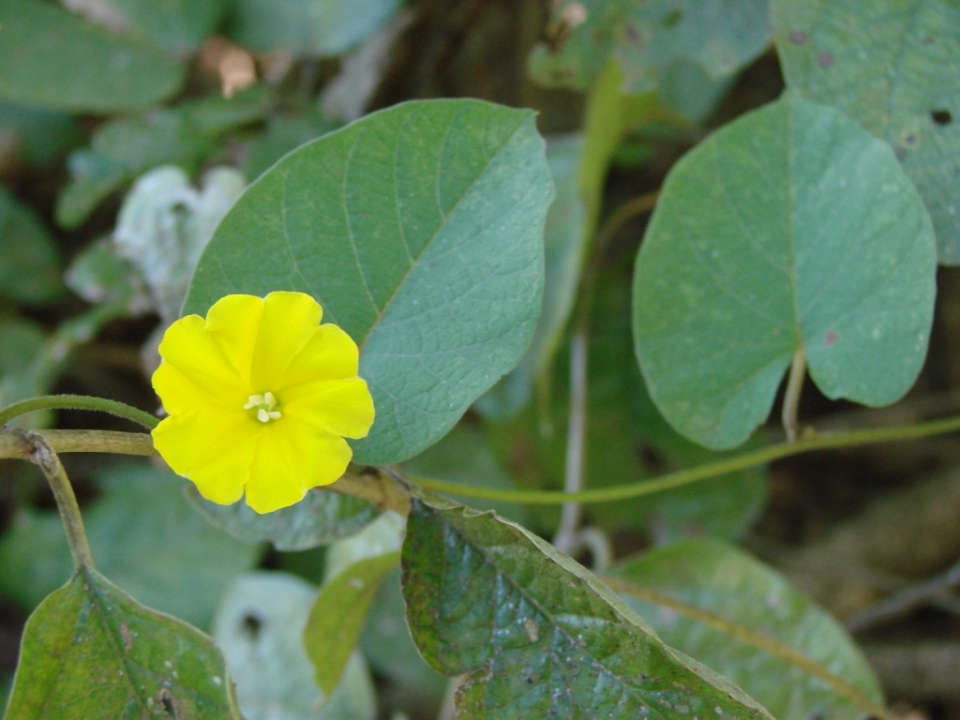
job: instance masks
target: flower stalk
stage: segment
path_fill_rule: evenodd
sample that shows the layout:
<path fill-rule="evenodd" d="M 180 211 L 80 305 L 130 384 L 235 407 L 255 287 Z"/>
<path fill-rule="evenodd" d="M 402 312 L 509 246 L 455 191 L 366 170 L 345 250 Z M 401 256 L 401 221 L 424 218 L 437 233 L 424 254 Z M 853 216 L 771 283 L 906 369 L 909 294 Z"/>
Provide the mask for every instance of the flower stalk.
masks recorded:
<path fill-rule="evenodd" d="M 45 476 L 53 492 L 61 518 L 74 562 L 75 568 L 78 572 L 93 569 L 94 565 L 78 504 L 70 482 L 58 456 L 41 433 L 19 428 L 0 428 L 0 433 L 12 436 L 20 442 L 22 456 L 39 467 Z"/>

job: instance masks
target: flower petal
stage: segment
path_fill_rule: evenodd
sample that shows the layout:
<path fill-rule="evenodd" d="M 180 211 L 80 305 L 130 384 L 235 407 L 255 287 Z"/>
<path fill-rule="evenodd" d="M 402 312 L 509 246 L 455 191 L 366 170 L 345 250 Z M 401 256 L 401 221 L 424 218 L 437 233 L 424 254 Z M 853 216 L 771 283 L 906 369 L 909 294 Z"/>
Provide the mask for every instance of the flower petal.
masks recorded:
<path fill-rule="evenodd" d="M 335 325 L 325 324 L 316 328 L 313 335 L 294 358 L 290 362 L 283 377 L 284 387 L 316 380 L 336 380 L 356 377 L 358 372 L 359 352 L 356 344 L 345 331 Z"/>
<path fill-rule="evenodd" d="M 267 513 L 299 502 L 310 488 L 332 483 L 343 475 L 352 456 L 352 450 L 342 438 L 325 433 L 316 432 L 304 424 L 285 419 L 281 422 L 271 423 L 270 433 L 263 436 L 251 472 L 246 491 L 246 503 L 259 513 Z"/>
<path fill-rule="evenodd" d="M 191 480 L 205 498 L 221 504 L 228 504 L 238 501 L 242 495 L 256 447 L 257 436 L 261 428 L 243 412 L 228 413 L 209 411 L 168 417 L 151 432 L 156 449 L 175 472 Z"/>
<path fill-rule="evenodd" d="M 372 398 L 365 381 L 358 378 L 344 380 L 323 380 L 301 384 L 285 390 L 282 396 L 284 414 L 317 430 L 345 437 L 358 439 L 366 436 L 374 420 L 375 412 Z"/>
<path fill-rule="evenodd" d="M 196 315 L 189 315 L 174 322 L 166 331 L 158 349 L 164 363 L 168 363 L 206 395 L 209 401 L 227 409 L 233 408 L 237 397 L 244 394 L 247 385 L 240 378 L 218 342 L 206 331 L 203 318 Z M 177 399 L 171 396 L 169 401 L 177 405 Z M 168 399 L 161 394 L 165 403 Z"/>
<path fill-rule="evenodd" d="M 251 365 L 265 304 L 263 299 L 252 295 L 234 294 L 221 298 L 209 309 L 206 318 L 206 329 L 218 342 L 239 376 L 249 385 Z"/>
<path fill-rule="evenodd" d="M 268 513 L 294 504 L 302 499 L 306 492 L 300 458 L 289 435 L 291 425 L 297 425 L 285 419 L 265 425 L 259 439 L 246 487 L 246 503 L 259 514 Z"/>
<path fill-rule="evenodd" d="M 288 432 L 300 462 L 304 477 L 304 485 L 308 489 L 333 483 L 343 475 L 352 457 L 352 450 L 344 439 L 335 435 L 318 431 L 302 423 L 291 422 Z"/>
<path fill-rule="evenodd" d="M 322 314 L 321 306 L 311 296 L 297 292 L 274 292 L 267 295 L 254 350 L 251 369 L 251 382 L 255 392 L 271 390 L 273 386 L 283 383 L 283 377 L 291 361 L 315 333 Z"/>
<path fill-rule="evenodd" d="M 212 409 L 227 412 L 241 408 L 238 404 L 243 396 L 239 390 L 228 397 L 215 398 L 205 389 L 167 362 L 162 362 L 152 377 L 153 388 L 161 399 L 165 410 L 171 416 L 185 413 L 204 412 Z M 226 394 L 228 389 L 224 388 L 222 394 Z M 229 398 L 229 404 L 225 403 Z"/>

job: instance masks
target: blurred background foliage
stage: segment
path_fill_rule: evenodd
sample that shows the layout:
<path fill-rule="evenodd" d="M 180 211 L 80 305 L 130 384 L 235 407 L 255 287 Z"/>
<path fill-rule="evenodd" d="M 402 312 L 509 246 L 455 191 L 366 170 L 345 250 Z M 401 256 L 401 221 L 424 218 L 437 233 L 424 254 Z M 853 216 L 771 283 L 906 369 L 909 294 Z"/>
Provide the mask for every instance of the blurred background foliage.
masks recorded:
<path fill-rule="evenodd" d="M 0 406 L 43 393 L 68 392 L 114 398 L 153 412 L 158 406 L 147 379 L 158 362 L 156 346 L 164 328 L 178 316 L 193 268 L 217 224 L 246 186 L 287 152 L 373 111 L 413 98 L 470 97 L 537 110 L 558 195 L 546 224 L 547 281 L 541 326 L 522 364 L 477 403 L 450 435 L 405 466 L 410 473 L 494 487 L 561 488 L 570 405 L 569 319 L 589 275 L 592 301 L 574 322 L 590 327 L 585 475 L 591 488 L 622 484 L 708 461 L 717 455 L 678 436 L 655 411 L 634 358 L 630 324 L 631 268 L 645 223 L 643 212 L 617 211 L 657 192 L 672 163 L 716 127 L 779 96 L 784 86 L 763 2 L 705 3 L 699 20 L 668 36 L 655 30 L 679 22 L 688 3 L 591 0 L 559 18 L 545 0 L 177 0 L 0 0 Z M 63 458 L 79 495 L 95 557 L 103 573 L 143 602 L 210 631 L 223 649 L 247 718 L 436 718 L 448 684 L 419 657 L 407 632 L 396 571 L 380 585 L 342 681 L 320 714 L 313 670 L 299 640 L 318 587 L 389 540 L 354 534 L 376 515 L 367 505 L 337 496 L 268 521 L 203 504 L 157 463 L 76 455 Z M 741 541 L 841 618 L 857 618 L 887 595 L 947 572 L 960 554 L 960 454 L 950 438 L 809 456 L 634 501 L 587 506 L 587 522 L 610 535 L 614 557 L 699 536 Z M 0 707 L 15 665 L 22 623 L 38 602 L 70 576 L 70 557 L 51 498 L 38 474 L 21 462 L 0 460 Z M 857 626 L 862 643 L 892 698 L 920 718 L 960 719 L 960 602 L 949 585 L 897 618 Z M 920 380 L 905 402 L 873 416 L 877 422 L 912 421 L 960 407 L 960 286 L 955 271 L 943 268 L 930 358 Z M 828 403 L 808 386 L 802 414 L 828 428 L 867 422 L 851 405 Z M 121 422 L 76 411 L 24 418 L 33 427 L 128 429 Z M 558 508 L 490 506 L 546 537 L 557 529 Z M 663 566 L 686 561 L 668 554 L 616 569 L 623 577 L 656 578 Z M 775 584 L 766 571 L 715 547 L 716 560 Z M 612 32 L 605 16 L 633 18 L 646 43 Z M 729 32 L 735 43 L 705 42 Z M 929 550 L 918 564 L 918 542 Z"/>

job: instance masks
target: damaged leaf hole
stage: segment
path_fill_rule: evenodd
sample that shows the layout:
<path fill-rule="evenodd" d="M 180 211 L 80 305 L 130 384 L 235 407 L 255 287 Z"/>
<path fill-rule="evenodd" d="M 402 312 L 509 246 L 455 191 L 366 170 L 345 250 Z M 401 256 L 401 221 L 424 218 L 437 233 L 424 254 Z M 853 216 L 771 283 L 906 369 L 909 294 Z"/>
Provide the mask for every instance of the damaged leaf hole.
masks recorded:
<path fill-rule="evenodd" d="M 264 623 L 262 619 L 254 613 L 246 613 L 241 620 L 241 629 L 250 639 L 255 641 L 258 639 Z"/>
<path fill-rule="evenodd" d="M 930 116 L 934 123 L 940 126 L 946 126 L 952 123 L 952 115 L 950 111 L 946 109 L 935 109 L 930 111 Z"/>

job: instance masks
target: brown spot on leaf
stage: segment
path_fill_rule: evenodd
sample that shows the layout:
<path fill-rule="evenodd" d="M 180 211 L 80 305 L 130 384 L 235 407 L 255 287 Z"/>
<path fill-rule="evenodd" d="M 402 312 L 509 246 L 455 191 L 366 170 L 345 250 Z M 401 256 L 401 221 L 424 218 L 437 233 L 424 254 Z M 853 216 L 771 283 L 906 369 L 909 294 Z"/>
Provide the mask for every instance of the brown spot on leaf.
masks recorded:
<path fill-rule="evenodd" d="M 824 340 L 824 346 L 829 347 L 836 343 L 839 338 L 839 336 L 835 331 L 831 330 L 826 333 Z"/>
<path fill-rule="evenodd" d="M 183 720 L 183 716 L 181 707 L 179 703 L 170 691 L 165 687 L 160 689 L 157 695 L 157 700 L 163 707 L 167 715 L 174 720 Z"/>
<path fill-rule="evenodd" d="M 830 67 L 833 64 L 834 60 L 832 53 L 828 52 L 821 52 L 817 57 L 817 63 L 820 67 L 825 69 Z"/>
<path fill-rule="evenodd" d="M 802 44 L 808 40 L 808 33 L 803 30 L 794 30 L 789 34 L 788 39 L 789 41 L 796 44 Z"/>
<path fill-rule="evenodd" d="M 125 623 L 120 623 L 119 630 L 123 643 L 125 653 L 129 653 L 132 649 L 133 645 L 133 638 L 128 628 Z"/>

